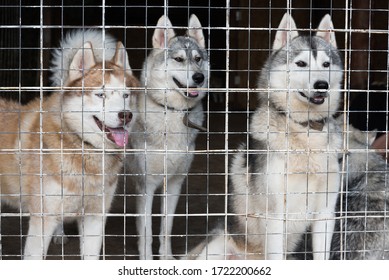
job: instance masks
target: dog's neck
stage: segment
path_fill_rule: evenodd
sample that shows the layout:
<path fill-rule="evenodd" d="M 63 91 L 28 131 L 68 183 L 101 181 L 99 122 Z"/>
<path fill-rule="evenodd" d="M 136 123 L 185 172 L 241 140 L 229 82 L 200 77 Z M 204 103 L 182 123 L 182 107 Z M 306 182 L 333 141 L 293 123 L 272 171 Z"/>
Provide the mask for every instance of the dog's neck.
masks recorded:
<path fill-rule="evenodd" d="M 101 150 L 101 148 L 99 148 L 94 145 L 88 141 L 82 138 L 81 135 L 80 135 L 76 133 L 71 137 L 74 137 L 79 141 L 82 143 L 83 151 L 84 149 L 86 150 L 82 152 L 84 153 L 85 151 L 90 150 L 95 152 L 92 153 L 98 153 L 94 151 L 94 150 L 99 149 L 97 150 Z M 105 153 L 105 155 L 114 157 L 115 158 L 120 162 L 122 162 L 124 158 L 122 153 L 121 153 L 119 149 L 118 152 L 107 153 L 103 150 L 102 149 L 102 153 Z M 108 139 L 107 141 L 109 141 Z M 87 154 L 86 152 L 85 154 Z"/>
<path fill-rule="evenodd" d="M 169 111 L 176 112 L 181 112 L 185 113 L 183 119 L 183 124 L 189 128 L 197 129 L 198 130 L 203 132 L 207 132 L 207 128 L 204 127 L 197 124 L 189 120 L 189 114 L 195 107 L 196 106 L 192 107 L 183 109 L 180 110 L 173 107 L 169 106 L 165 104 L 162 104 L 151 98 L 152 101 L 157 105 Z"/>
<path fill-rule="evenodd" d="M 290 117 L 290 114 L 289 117 L 293 122 L 294 122 L 304 127 L 308 127 L 311 129 L 319 131 L 322 131 L 328 119 L 327 117 L 317 120 L 309 120 L 305 122 L 299 122 Z M 289 115 L 285 111 L 278 108 L 273 104 L 270 105 L 272 106 L 277 113 L 286 116 L 288 116 Z"/>
<path fill-rule="evenodd" d="M 325 123 L 326 125 L 327 119 L 328 118 L 324 118 L 320 120 L 310 120 L 306 122 L 299 122 L 299 124 L 305 127 L 308 127 L 314 130 L 321 131 L 323 130 Z"/>
<path fill-rule="evenodd" d="M 186 108 L 182 109 L 178 109 L 174 107 L 170 106 L 166 105 L 168 104 L 163 104 L 157 101 L 153 98 L 149 98 L 149 100 L 150 100 L 155 104 L 163 108 L 169 110 L 167 111 L 180 112 L 189 112 L 193 110 L 195 106 L 193 107 Z"/>

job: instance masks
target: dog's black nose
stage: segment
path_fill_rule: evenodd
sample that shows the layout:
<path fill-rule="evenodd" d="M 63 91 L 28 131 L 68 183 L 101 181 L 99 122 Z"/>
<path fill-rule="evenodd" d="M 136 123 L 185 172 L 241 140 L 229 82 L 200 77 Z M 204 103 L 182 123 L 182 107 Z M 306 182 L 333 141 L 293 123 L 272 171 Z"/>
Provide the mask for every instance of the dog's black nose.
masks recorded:
<path fill-rule="evenodd" d="M 316 81 L 314 84 L 314 89 L 321 90 L 327 90 L 329 89 L 329 85 L 328 82 L 324 81 Z"/>
<path fill-rule="evenodd" d="M 129 111 L 120 111 L 118 114 L 119 119 L 121 120 L 124 125 L 128 124 L 132 119 L 132 113 Z"/>
<path fill-rule="evenodd" d="M 201 73 L 197 73 L 199 72 L 195 73 L 192 77 L 193 81 L 197 84 L 199 84 L 203 83 L 203 82 L 205 78 L 203 74 Z"/>

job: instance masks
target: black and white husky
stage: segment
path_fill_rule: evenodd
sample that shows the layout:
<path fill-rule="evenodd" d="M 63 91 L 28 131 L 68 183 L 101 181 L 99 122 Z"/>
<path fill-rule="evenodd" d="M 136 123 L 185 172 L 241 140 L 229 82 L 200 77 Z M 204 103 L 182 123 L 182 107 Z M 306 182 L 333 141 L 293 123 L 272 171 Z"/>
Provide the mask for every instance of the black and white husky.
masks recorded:
<path fill-rule="evenodd" d="M 260 105 L 251 117 L 248 140 L 234 157 L 230 169 L 229 204 L 230 218 L 228 222 L 228 233 L 224 236 L 215 234 L 211 241 L 197 247 L 189 254 L 188 258 L 210 258 L 215 259 L 220 252 L 219 258 L 234 259 L 238 258 L 255 259 L 286 259 L 308 227 L 312 228 L 314 259 L 328 259 L 335 222 L 335 207 L 340 185 L 339 165 L 337 152 L 342 148 L 341 132 L 333 117 L 340 103 L 340 90 L 343 73 L 341 59 L 338 52 L 331 18 L 328 14 L 322 19 L 315 36 L 299 36 L 295 23 L 290 14 L 285 14 L 280 24 L 274 40 L 272 53 L 261 71 L 258 84 Z"/>
<path fill-rule="evenodd" d="M 205 95 L 208 82 L 209 66 L 204 37 L 201 25 L 197 17 L 192 15 L 189 21 L 189 27 L 186 36 L 176 36 L 169 19 L 163 15 L 159 20 L 152 38 L 153 49 L 144 64 L 140 81 L 145 88 L 145 93 L 139 97 L 138 103 L 139 117 L 134 125 L 134 135 L 130 141 L 130 146 L 138 152 L 128 157 L 128 164 L 129 174 L 136 174 L 128 177 L 134 179 L 129 181 L 134 184 L 139 195 L 137 199 L 137 226 L 139 237 L 138 247 L 141 259 L 152 259 L 152 204 L 154 195 L 158 188 L 162 188 L 163 194 L 161 208 L 162 217 L 160 235 L 160 248 L 159 253 L 161 258 L 172 258 L 171 243 L 170 239 L 172 230 L 173 218 L 183 182 L 192 162 L 196 139 L 198 132 L 197 127 L 201 126 L 204 116 L 201 101 Z"/>

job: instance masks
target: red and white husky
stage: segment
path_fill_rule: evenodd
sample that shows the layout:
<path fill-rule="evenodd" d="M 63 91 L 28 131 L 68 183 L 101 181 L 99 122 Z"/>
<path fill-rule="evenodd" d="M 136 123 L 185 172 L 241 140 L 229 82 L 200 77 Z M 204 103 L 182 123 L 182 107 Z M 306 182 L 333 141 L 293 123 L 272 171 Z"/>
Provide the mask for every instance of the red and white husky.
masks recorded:
<path fill-rule="evenodd" d="M 29 227 L 24 252 L 24 259 L 41 259 L 45 257 L 52 237 L 60 233 L 63 223 L 70 219 L 77 219 L 79 228 L 81 259 L 99 259 L 107 212 L 109 211 L 117 183 L 117 175 L 122 167 L 121 157 L 128 140 L 133 108 L 135 104 L 135 93 L 130 89 L 138 86 L 138 81 L 132 74 L 123 44 L 97 30 L 70 32 L 61 43 L 61 48 L 55 51 L 51 69 L 54 73 L 52 77 L 53 85 L 59 88 L 52 95 L 25 105 L 10 101 L 0 100 L 0 141 L 1 145 L 0 162 L 0 179 L 1 197 L 3 201 L 30 214 Z"/>

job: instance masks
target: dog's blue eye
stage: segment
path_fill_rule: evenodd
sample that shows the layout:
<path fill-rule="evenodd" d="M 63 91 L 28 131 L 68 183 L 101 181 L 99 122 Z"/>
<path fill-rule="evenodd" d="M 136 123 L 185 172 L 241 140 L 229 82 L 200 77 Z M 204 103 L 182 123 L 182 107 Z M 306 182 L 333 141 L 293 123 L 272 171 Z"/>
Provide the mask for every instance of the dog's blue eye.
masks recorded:
<path fill-rule="evenodd" d="M 197 63 L 201 61 L 201 57 L 195 57 L 194 59 Z"/>
<path fill-rule="evenodd" d="M 174 58 L 174 60 L 178 62 L 183 62 L 183 58 L 179 57 Z"/>
<path fill-rule="evenodd" d="M 298 67 L 306 67 L 307 65 L 307 63 L 303 61 L 297 61 L 296 64 Z"/>
<path fill-rule="evenodd" d="M 105 94 L 103 93 L 96 93 L 95 95 L 100 98 L 104 98 L 105 96 Z"/>
<path fill-rule="evenodd" d="M 323 67 L 328 68 L 330 66 L 330 62 L 324 62 L 323 65 Z"/>

